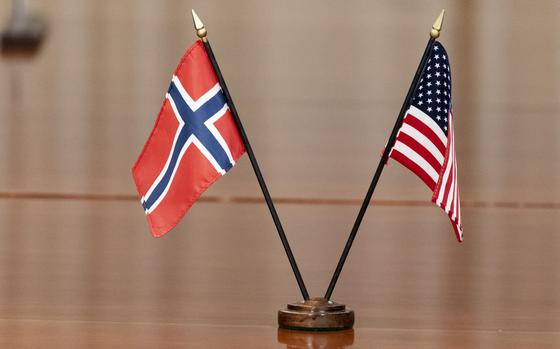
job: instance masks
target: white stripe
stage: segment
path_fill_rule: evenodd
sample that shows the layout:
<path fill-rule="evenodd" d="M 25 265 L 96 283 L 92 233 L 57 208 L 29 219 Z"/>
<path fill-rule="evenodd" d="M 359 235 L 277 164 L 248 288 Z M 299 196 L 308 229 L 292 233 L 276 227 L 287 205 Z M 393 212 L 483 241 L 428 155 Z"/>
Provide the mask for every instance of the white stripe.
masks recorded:
<path fill-rule="evenodd" d="M 401 127 L 400 131 L 408 135 L 414 139 L 418 142 L 423 146 L 435 157 L 438 162 L 442 165 L 444 160 L 444 156 L 441 152 L 433 143 L 433 142 L 422 133 L 410 125 L 405 123 Z"/>
<path fill-rule="evenodd" d="M 454 193 L 453 191 L 454 197 L 453 196 L 454 203 L 454 211 L 452 217 L 453 220 L 455 220 L 457 216 L 457 207 L 458 201 L 457 203 L 458 185 L 457 166 L 456 159 L 455 150 L 452 155 L 453 155 L 453 159 L 454 161 L 453 165 L 455 182 L 454 183 L 454 189 L 453 187 Z M 449 130 L 452 134 L 452 138 L 453 144 L 455 140 L 453 127 Z M 452 127 L 453 122 L 452 118 L 449 126 Z"/>
<path fill-rule="evenodd" d="M 147 214 L 149 214 L 155 210 L 165 197 L 172 183 L 177 170 L 179 167 L 180 162 L 184 154 L 188 148 L 194 141 L 197 138 L 192 134 L 187 140 L 181 149 L 177 161 L 177 166 L 174 168 L 167 185 L 162 192 L 162 193 L 152 205 L 152 206 L 144 212 Z M 159 182 L 154 182 L 157 183 Z"/>
<path fill-rule="evenodd" d="M 143 203 L 147 197 L 148 198 L 161 180 L 170 165 L 170 161 L 172 157 L 172 151 L 175 147 L 178 139 L 179 134 L 182 129 L 184 125 L 184 121 L 180 118 L 174 102 L 169 94 L 166 94 L 166 99 L 168 99 L 173 110 L 175 116 L 179 123 L 179 127 L 177 128 L 172 146 L 165 164 L 163 168 L 159 174 L 154 181 L 152 185 L 146 193 L 142 198 Z"/>
<path fill-rule="evenodd" d="M 444 199 L 445 189 L 450 176 L 449 176 L 451 168 L 452 160 L 453 159 L 448 159 L 448 162 L 443 176 L 439 190 L 438 197 L 436 201 L 436 204 L 441 207 L 443 199 Z"/>
<path fill-rule="evenodd" d="M 442 208 L 447 214 L 448 210 L 447 208 L 446 210 L 447 205 L 447 201 L 449 201 L 451 194 L 449 193 L 452 189 L 453 181 L 453 176 L 454 172 L 453 165 L 454 167 L 452 154 L 453 150 L 453 140 L 451 137 L 450 141 L 448 155 L 448 164 L 446 171 L 447 175 L 446 177 L 445 186 L 442 186 L 443 192 L 442 191 L 441 202 Z M 450 183 L 450 187 L 449 191 L 445 191 L 445 189 L 447 185 L 447 183 Z M 444 201 L 444 197 L 447 193 L 447 200 L 445 203 Z"/>
<path fill-rule="evenodd" d="M 453 137 L 451 137 L 450 146 L 449 153 L 450 151 L 450 161 L 452 162 L 451 177 L 451 182 L 450 191 L 448 194 L 445 212 L 449 214 L 451 202 L 453 198 L 453 193 L 452 191 L 454 187 L 456 180 L 455 176 L 454 175 L 454 156 L 453 158 L 454 150 L 454 142 Z"/>
<path fill-rule="evenodd" d="M 404 155 L 409 159 L 420 167 L 437 183 L 438 178 L 438 174 L 432 166 L 421 156 L 412 149 L 405 144 L 399 141 L 395 143 L 394 149 L 398 151 Z"/>
<path fill-rule="evenodd" d="M 455 220 L 456 220 L 457 214 L 457 203 L 458 205 L 457 199 L 458 187 L 457 168 L 454 160 L 455 167 L 454 165 L 454 172 L 455 172 L 454 176 L 456 179 L 455 184 L 453 190 L 454 190 L 453 194 L 454 194 L 453 198 L 454 206 L 454 210 L 452 215 L 452 219 Z"/>
<path fill-rule="evenodd" d="M 445 146 L 447 143 L 447 137 L 440 127 L 435 121 L 422 111 L 414 106 L 410 106 L 410 107 L 407 113 L 411 114 L 416 117 L 429 127 L 440 139 Z"/>
<path fill-rule="evenodd" d="M 443 200 L 446 186 L 448 181 L 452 163 L 452 157 L 450 157 L 451 151 L 452 149 L 448 149 L 448 162 L 447 162 L 445 171 L 442 179 L 440 188 L 436 202 L 437 205 L 441 207 Z M 450 133 L 451 137 L 453 137 L 453 133 Z M 450 147 L 451 148 L 451 144 Z"/>
<path fill-rule="evenodd" d="M 214 86 L 198 99 L 194 101 L 184 88 L 181 82 L 175 74 L 172 79 L 173 82 L 176 86 L 181 95 L 185 101 L 192 111 L 195 111 L 203 105 L 221 90 L 219 83 L 216 83 Z"/>
<path fill-rule="evenodd" d="M 454 199 L 455 201 L 455 208 L 453 216 L 454 221 L 460 214 L 459 190 L 458 181 L 458 168 L 456 154 L 455 149 L 455 145 L 454 147 L 453 155 L 454 159 L 454 168 L 456 181 L 455 182 L 455 189 L 454 187 L 455 193 Z M 455 142 L 454 125 L 454 121 L 453 116 L 451 111 L 450 116 L 450 132 L 452 135 L 453 144 Z"/>
<path fill-rule="evenodd" d="M 228 105 L 224 103 L 224 106 L 214 115 L 204 122 L 205 125 L 215 138 L 221 146 L 225 152 L 231 164 L 235 166 L 235 162 L 230 151 L 229 147 L 219 131 L 217 129 L 214 124 L 218 120 L 224 115 L 228 109 Z"/>

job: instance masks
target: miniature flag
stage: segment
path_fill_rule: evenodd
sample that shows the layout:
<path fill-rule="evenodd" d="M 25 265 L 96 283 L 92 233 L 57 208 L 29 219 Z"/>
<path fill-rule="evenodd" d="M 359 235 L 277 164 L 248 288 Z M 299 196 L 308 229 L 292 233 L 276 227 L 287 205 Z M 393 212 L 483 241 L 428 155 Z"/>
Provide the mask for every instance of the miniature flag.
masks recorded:
<path fill-rule="evenodd" d="M 413 96 L 411 104 L 404 118 L 393 148 L 389 156 L 396 160 L 416 174 L 433 191 L 432 202 L 444 210 L 450 218 L 458 240 L 463 241 L 463 229 L 462 229 L 455 149 L 454 124 L 451 102 L 451 77 L 448 57 L 444 47 L 437 41 L 433 47 L 427 62 L 427 66 L 420 78 L 418 87 Z"/>
<path fill-rule="evenodd" d="M 208 56 L 201 41 L 197 41 L 185 54 L 178 65 L 152 131 L 136 163 L 132 169 L 132 173 L 152 234 L 156 237 L 162 236 L 175 226 L 198 198 L 209 186 L 233 167 L 238 159 L 245 151 L 244 145 Z"/>

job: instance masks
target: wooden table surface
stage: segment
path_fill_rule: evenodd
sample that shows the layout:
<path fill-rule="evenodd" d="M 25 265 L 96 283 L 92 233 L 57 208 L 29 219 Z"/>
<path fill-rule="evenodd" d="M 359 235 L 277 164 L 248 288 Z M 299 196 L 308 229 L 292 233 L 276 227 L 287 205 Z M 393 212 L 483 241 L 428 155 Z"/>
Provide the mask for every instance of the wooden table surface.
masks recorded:
<path fill-rule="evenodd" d="M 559 348 L 560 342 L 560 2 L 556 1 L 382 1 L 374 2 L 136 1 L 61 0 L 30 3 L 32 9 L 43 15 L 49 26 L 47 39 L 35 57 L 0 57 L 0 348 Z M 430 202 L 430 191 L 410 172 L 395 162 L 387 166 L 332 298 L 357 311 L 354 332 L 308 334 L 277 330 L 276 310 L 301 298 L 247 157 L 203 195 L 173 232 L 160 239 L 151 238 L 129 171 L 148 135 L 179 57 L 195 38 L 188 12 L 194 6 L 208 27 L 213 46 L 265 176 L 310 294 L 323 295 L 424 47 L 431 24 L 443 5 L 448 10 L 441 39 L 451 58 L 459 174 L 466 242 L 458 244 L 446 216 Z M 0 7 L 0 23 L 7 23 L 9 6 Z"/>

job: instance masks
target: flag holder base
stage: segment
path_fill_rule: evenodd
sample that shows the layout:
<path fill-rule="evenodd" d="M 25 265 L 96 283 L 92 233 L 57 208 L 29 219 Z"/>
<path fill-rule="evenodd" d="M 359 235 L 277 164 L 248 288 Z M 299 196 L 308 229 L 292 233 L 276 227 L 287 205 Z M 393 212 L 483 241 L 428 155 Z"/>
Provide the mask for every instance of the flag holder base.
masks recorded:
<path fill-rule="evenodd" d="M 278 323 L 280 328 L 284 329 L 306 331 L 338 331 L 352 329 L 354 322 L 354 311 L 348 308 L 343 304 L 336 303 L 320 297 L 304 301 L 288 304 L 286 309 L 278 310 Z"/>
<path fill-rule="evenodd" d="M 18 53 L 34 54 L 38 50 L 45 36 L 46 30 L 46 24 L 42 17 L 34 16 L 27 16 L 25 17 L 11 22 L 4 30 L 1 34 L 1 50 L 3 54 Z"/>
<path fill-rule="evenodd" d="M 354 341 L 354 329 L 335 331 L 324 331 L 320 332 L 300 331 L 287 330 L 279 328 L 277 332 L 277 342 L 287 345 L 287 348 L 335 348 L 342 349 L 353 345 Z"/>

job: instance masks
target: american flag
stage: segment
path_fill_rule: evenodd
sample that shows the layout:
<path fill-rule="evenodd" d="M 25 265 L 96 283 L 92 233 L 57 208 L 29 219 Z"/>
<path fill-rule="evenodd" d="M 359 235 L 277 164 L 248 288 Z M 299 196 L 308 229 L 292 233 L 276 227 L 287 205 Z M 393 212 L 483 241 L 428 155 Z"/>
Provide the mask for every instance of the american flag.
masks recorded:
<path fill-rule="evenodd" d="M 450 219 L 458 240 L 463 241 L 457 171 L 457 166 L 455 150 L 454 124 L 451 100 L 451 77 L 449 61 L 446 50 L 439 42 L 435 42 L 427 61 L 427 65 L 420 78 L 418 86 L 413 95 L 411 104 L 403 120 L 403 124 L 398 133 L 395 144 L 391 150 L 390 157 L 396 160 L 416 174 L 433 191 L 432 202 L 444 210 Z"/>

